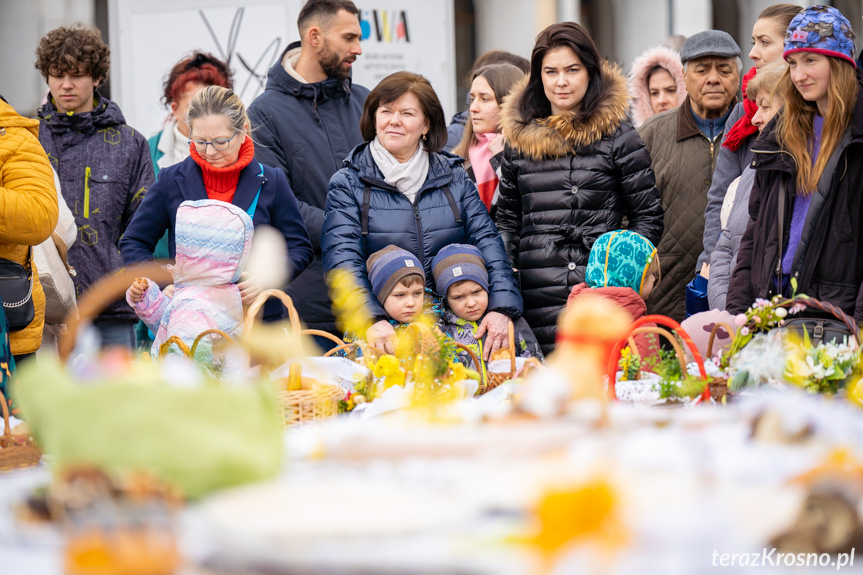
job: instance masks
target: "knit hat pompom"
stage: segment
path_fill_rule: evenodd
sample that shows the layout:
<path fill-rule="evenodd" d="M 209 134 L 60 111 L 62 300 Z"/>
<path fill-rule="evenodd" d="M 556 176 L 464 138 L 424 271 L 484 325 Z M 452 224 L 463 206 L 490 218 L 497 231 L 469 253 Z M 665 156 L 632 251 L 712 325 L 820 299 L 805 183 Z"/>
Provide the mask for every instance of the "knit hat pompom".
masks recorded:
<path fill-rule="evenodd" d="M 411 275 L 419 275 L 425 284 L 425 274 L 422 263 L 413 253 L 393 245 L 388 246 L 372 254 L 367 261 L 367 270 L 373 293 L 382 305 L 400 280 Z"/>
<path fill-rule="evenodd" d="M 476 282 L 487 292 L 489 291 L 488 274 L 480 250 L 473 245 L 463 244 L 452 244 L 441 249 L 433 260 L 432 267 L 437 293 L 446 297 L 448 288 L 457 281 L 468 280 Z"/>
<path fill-rule="evenodd" d="M 590 252 L 585 276 L 585 280 L 589 288 L 612 287 L 628 287 L 641 294 L 646 271 L 656 256 L 656 248 L 646 237 L 629 230 L 618 230 L 603 234 L 594 243 Z"/>
<path fill-rule="evenodd" d="M 855 54 L 855 34 L 850 23 L 840 11 L 833 7 L 817 5 L 802 10 L 791 22 L 786 32 L 783 58 L 787 59 L 790 54 L 803 51 L 807 51 L 843 59 L 856 67 Z"/>

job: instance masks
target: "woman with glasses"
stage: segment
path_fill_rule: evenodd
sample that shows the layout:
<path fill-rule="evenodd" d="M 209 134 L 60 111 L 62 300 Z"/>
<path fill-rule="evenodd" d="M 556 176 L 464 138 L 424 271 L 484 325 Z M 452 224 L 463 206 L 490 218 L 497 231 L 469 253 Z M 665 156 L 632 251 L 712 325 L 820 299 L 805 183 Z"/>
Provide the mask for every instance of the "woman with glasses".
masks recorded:
<path fill-rule="evenodd" d="M 120 243 L 121 254 L 126 265 L 152 259 L 154 247 L 167 229 L 169 233 L 169 256 L 175 258 L 175 241 L 174 234 L 177 209 L 183 201 L 211 199 L 230 203 L 247 212 L 255 227 L 268 224 L 282 233 L 287 246 L 289 278 L 293 278 L 307 266 L 313 257 L 312 245 L 295 197 L 283 171 L 262 164 L 255 159 L 255 147 L 251 137 L 249 120 L 243 103 L 233 91 L 219 86 L 209 86 L 195 95 L 189 106 L 187 121 L 190 128 L 190 157 L 176 165 L 161 169 L 157 182 L 151 186 Z M 238 284 L 244 305 L 260 294 L 260 288 L 251 277 Z M 276 306 L 265 308 L 265 317 L 279 316 Z"/>

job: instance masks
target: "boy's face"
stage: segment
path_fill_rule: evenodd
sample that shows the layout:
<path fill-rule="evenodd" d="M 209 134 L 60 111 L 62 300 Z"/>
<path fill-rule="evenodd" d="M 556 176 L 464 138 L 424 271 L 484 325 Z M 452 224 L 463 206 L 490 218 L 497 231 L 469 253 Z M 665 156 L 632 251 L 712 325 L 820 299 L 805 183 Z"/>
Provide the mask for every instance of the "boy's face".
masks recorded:
<path fill-rule="evenodd" d="M 410 287 L 406 287 L 399 282 L 384 301 L 384 309 L 390 318 L 401 323 L 410 323 L 416 320 L 422 310 L 424 298 L 424 284 L 418 282 Z"/>
<path fill-rule="evenodd" d="M 450 286 L 447 291 L 447 302 L 451 310 L 460 318 L 471 321 L 478 321 L 484 316 L 488 306 L 488 293 L 483 287 L 474 281 L 467 280 L 462 283 Z"/>
<path fill-rule="evenodd" d="M 59 112 L 64 114 L 71 112 L 78 114 L 88 112 L 93 110 L 94 91 L 99 84 L 80 67 L 77 72 L 69 71 L 50 70 L 47 81 L 52 98 Z"/>

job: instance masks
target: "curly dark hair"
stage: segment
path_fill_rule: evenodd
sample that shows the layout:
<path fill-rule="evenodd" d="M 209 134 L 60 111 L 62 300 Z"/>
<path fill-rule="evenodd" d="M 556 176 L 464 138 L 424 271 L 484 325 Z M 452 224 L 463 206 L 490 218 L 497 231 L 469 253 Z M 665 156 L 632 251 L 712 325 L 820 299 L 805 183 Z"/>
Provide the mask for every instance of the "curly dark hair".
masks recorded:
<path fill-rule="evenodd" d="M 60 27 L 51 31 L 41 39 L 36 51 L 37 58 L 35 66 L 42 74 L 46 81 L 50 75 L 58 76 L 68 72 L 78 72 L 81 68 L 99 84 L 108 76 L 110 64 L 110 50 L 103 40 L 99 30 L 82 24 L 75 24 L 68 27 Z"/>
<path fill-rule="evenodd" d="M 209 53 L 196 51 L 175 64 L 164 82 L 162 101 L 167 107 L 181 97 L 187 83 L 192 82 L 201 84 L 205 86 L 216 85 L 233 90 L 233 72 L 227 64 Z"/>

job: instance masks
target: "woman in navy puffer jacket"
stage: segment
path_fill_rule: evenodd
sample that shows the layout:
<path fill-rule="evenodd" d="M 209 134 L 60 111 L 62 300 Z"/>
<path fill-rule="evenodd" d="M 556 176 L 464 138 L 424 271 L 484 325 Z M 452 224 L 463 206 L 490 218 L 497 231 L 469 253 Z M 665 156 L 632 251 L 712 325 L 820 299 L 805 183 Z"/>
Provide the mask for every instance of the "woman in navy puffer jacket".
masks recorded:
<path fill-rule="evenodd" d="M 487 266 L 490 287 L 488 312 L 478 331 L 480 336 L 488 330 L 488 355 L 506 343 L 507 319 L 521 317 L 522 301 L 501 238 L 478 194 L 476 187 L 461 167 L 462 158 L 440 151 L 446 140 L 446 126 L 440 102 L 427 80 L 421 76 L 407 72 L 398 72 L 383 79 L 367 98 L 360 126 L 366 143 L 357 146 L 345 161 L 345 165 L 330 181 L 322 233 L 325 272 L 339 268 L 349 271 L 365 294 L 368 308 L 377 322 L 366 335 L 369 342 L 387 350 L 392 344 L 394 333 L 382 305 L 372 295 L 365 262 L 372 253 L 392 244 L 413 252 L 423 263 L 427 279 L 433 278 L 431 261 L 441 248 L 454 243 L 469 243 L 479 248 Z"/>

